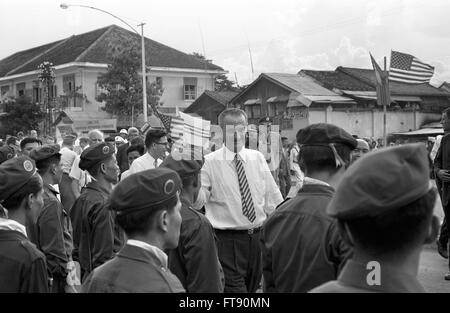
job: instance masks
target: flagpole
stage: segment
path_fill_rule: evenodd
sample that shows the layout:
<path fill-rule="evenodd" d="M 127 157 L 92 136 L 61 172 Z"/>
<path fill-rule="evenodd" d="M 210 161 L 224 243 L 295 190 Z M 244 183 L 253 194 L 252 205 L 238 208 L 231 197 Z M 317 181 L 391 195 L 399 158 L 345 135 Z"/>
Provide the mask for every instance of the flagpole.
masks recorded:
<path fill-rule="evenodd" d="M 387 142 L 386 125 L 387 113 L 386 102 L 388 101 L 384 101 L 383 106 L 383 138 L 384 146 L 387 147 Z M 386 60 L 386 55 L 384 58 L 384 70 L 386 73 L 387 69 Z"/>

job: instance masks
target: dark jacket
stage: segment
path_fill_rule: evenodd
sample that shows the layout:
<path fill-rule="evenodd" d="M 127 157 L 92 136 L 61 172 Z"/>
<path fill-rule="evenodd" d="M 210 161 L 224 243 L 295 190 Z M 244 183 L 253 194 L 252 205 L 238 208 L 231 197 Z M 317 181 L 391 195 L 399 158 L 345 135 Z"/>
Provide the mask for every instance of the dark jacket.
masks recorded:
<path fill-rule="evenodd" d="M 73 240 L 74 244 L 73 257 L 74 261 L 79 261 L 83 279 L 95 268 L 101 265 L 112 258 L 121 248 L 123 241 L 123 236 L 122 232 L 115 223 L 113 212 L 108 210 L 107 203 L 109 195 L 109 191 L 101 186 L 95 180 L 85 187 L 80 196 L 75 202 L 70 214 L 73 227 Z"/>
<path fill-rule="evenodd" d="M 345 244 L 338 233 L 336 220 L 326 215 L 326 208 L 334 192 L 333 187 L 316 184 L 305 184 L 296 197 L 284 202 L 264 224 L 261 234 L 261 243 L 263 262 L 264 292 L 306 292 L 328 281 L 336 279 L 340 270 L 351 253 L 351 249 Z"/>
<path fill-rule="evenodd" d="M 435 158 L 434 161 L 434 167 L 436 178 L 438 170 L 450 170 L 450 134 L 446 134 L 441 140 L 441 143 Z M 450 197 L 450 182 L 441 182 L 441 186 L 442 204 L 445 208 L 449 203 Z"/>
<path fill-rule="evenodd" d="M 125 245 L 123 249 L 114 258 L 103 265 L 95 269 L 83 284 L 82 292 L 93 293 L 177 293 L 185 291 L 177 277 L 171 273 L 169 269 L 166 269 L 158 258 L 152 253 L 142 248 L 130 245 Z"/>
<path fill-rule="evenodd" d="M 224 276 L 222 268 L 219 261 L 213 228 L 205 216 L 191 208 L 190 204 L 183 200 L 181 210 L 182 222 L 178 247 L 168 252 L 169 260 L 169 268 L 180 280 L 184 288 L 190 293 L 221 293 L 224 289 Z"/>
<path fill-rule="evenodd" d="M 129 169 L 128 157 L 126 152 L 129 147 L 130 147 L 130 143 L 128 143 L 121 145 L 117 150 L 116 159 L 117 157 L 117 163 L 120 169 L 120 173 L 122 173 L 127 170 Z"/>
<path fill-rule="evenodd" d="M 22 233 L 12 230 L 0 230 L 0 293 L 45 293 L 49 292 L 48 277 L 45 257 L 43 253 L 38 250 Z"/>
<path fill-rule="evenodd" d="M 47 267 L 53 279 L 53 284 L 56 288 L 51 289 L 58 292 L 63 292 L 67 273 L 67 264 L 71 259 L 73 244 L 71 236 L 71 227 L 70 220 L 63 208 L 61 203 L 56 196 L 58 193 L 50 185 L 44 185 L 44 192 L 43 196 L 44 204 L 43 208 L 38 212 L 36 223 L 28 223 L 27 228 L 27 232 L 31 241 L 36 245 L 38 249 L 42 251 L 46 257 L 47 263 Z"/>

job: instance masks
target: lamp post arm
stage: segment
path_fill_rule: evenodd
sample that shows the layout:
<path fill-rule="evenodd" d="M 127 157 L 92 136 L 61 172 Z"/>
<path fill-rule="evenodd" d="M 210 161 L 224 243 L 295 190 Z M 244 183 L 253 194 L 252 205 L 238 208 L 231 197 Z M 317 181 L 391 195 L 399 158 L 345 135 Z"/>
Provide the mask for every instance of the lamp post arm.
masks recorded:
<path fill-rule="evenodd" d="M 136 34 L 140 35 L 138 31 L 128 23 L 121 18 L 109 12 L 95 7 L 83 5 L 69 5 L 71 6 L 75 6 L 89 8 L 95 10 L 100 11 L 114 17 L 122 22 L 132 29 Z"/>

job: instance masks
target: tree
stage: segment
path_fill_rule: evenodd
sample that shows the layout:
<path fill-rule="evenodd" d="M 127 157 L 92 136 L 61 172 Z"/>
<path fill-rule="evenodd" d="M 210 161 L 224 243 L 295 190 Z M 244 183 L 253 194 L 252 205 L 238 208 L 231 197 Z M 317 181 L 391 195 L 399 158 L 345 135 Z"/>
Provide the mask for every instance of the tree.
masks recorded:
<path fill-rule="evenodd" d="M 133 46 L 112 57 L 112 61 L 106 73 L 102 74 L 98 77 L 97 83 L 103 91 L 95 100 L 105 103 L 105 110 L 110 113 L 123 116 L 136 116 L 143 112 L 142 99 L 143 90 L 142 85 L 142 76 L 138 73 L 141 69 L 141 55 L 139 50 Z M 152 113 L 152 107 L 161 105 L 160 100 L 163 90 L 160 86 L 155 83 L 147 83 L 147 90 L 148 114 Z"/>
<path fill-rule="evenodd" d="M 15 134 L 19 131 L 27 132 L 33 129 L 38 129 L 39 125 L 44 119 L 45 115 L 38 104 L 32 103 L 31 99 L 25 96 L 21 96 L 21 97 L 14 99 L 7 100 L 3 105 L 5 109 L 6 114 L 0 117 L 0 122 L 1 126 L 0 131 L 0 136 L 4 138 L 6 134 Z"/>
<path fill-rule="evenodd" d="M 216 76 L 215 77 L 215 91 L 240 91 L 241 89 L 236 84 L 236 82 L 229 80 L 227 76 L 224 74 L 220 74 Z M 207 60 L 204 55 L 201 54 L 194 51 L 191 55 L 206 63 L 212 63 L 212 60 Z"/>

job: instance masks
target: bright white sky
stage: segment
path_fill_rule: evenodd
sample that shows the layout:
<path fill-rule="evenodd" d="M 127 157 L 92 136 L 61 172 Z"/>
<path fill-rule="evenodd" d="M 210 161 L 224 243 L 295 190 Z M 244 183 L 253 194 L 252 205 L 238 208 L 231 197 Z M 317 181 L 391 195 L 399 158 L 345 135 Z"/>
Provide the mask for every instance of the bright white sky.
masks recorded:
<path fill-rule="evenodd" d="M 204 51 L 209 59 L 229 72 L 229 78 L 233 80 L 236 74 L 239 84 L 246 84 L 252 81 L 252 77 L 248 47 L 252 50 L 255 79 L 261 72 L 274 72 L 295 73 L 302 69 L 331 70 L 338 66 L 370 68 L 369 50 L 381 64 L 383 56 L 388 56 L 388 66 L 391 49 L 412 54 L 423 61 L 431 63 L 436 69 L 432 83 L 437 84 L 445 80 L 450 81 L 450 42 L 449 38 L 450 22 L 450 1 L 445 0 L 237 0 L 75 0 L 0 0 L 0 59 L 19 51 L 113 24 L 126 28 L 120 21 L 100 12 L 83 8 L 70 8 L 63 11 L 59 6 L 61 2 L 94 6 L 118 15 L 134 26 L 143 20 L 147 24 L 144 31 L 147 37 L 187 53 L 198 52 L 203 53 L 202 34 L 204 41 Z"/>

